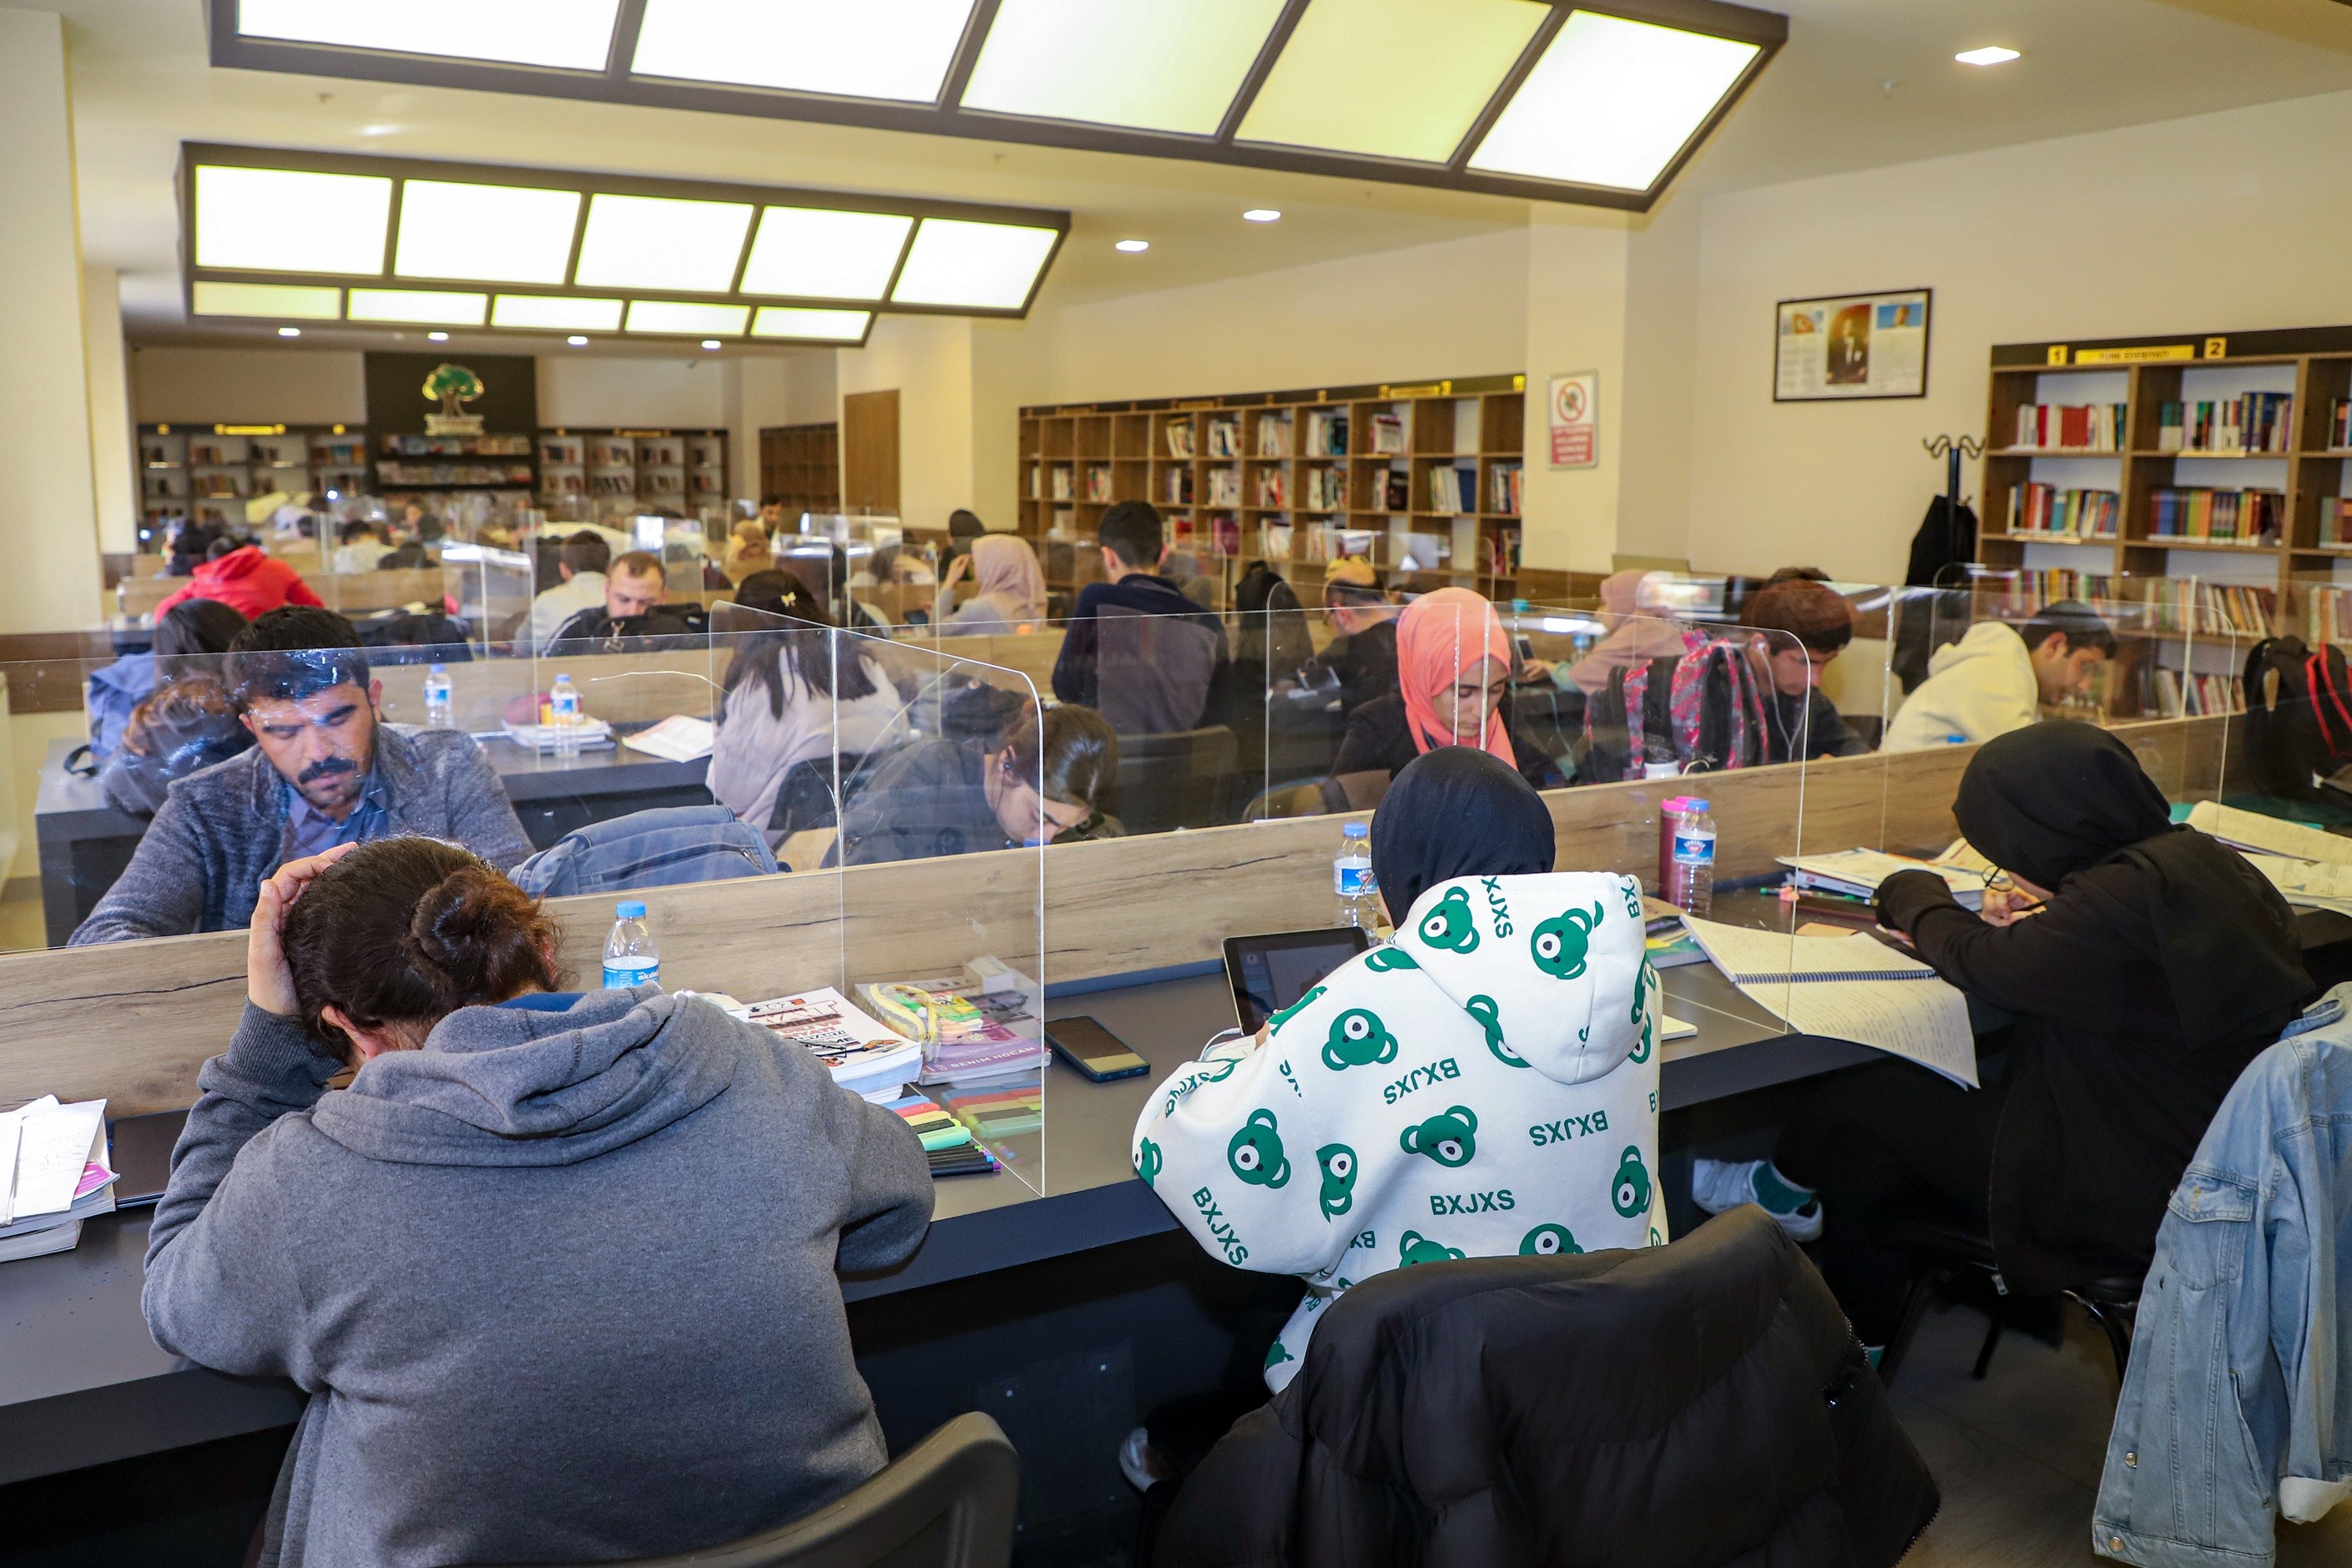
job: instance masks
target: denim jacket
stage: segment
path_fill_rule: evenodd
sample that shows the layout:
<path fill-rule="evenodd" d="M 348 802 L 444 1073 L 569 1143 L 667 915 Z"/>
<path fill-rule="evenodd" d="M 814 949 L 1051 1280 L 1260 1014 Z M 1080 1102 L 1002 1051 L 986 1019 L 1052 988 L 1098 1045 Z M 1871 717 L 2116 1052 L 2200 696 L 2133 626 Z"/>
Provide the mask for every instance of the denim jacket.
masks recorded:
<path fill-rule="evenodd" d="M 2246 1069 L 2223 1102 L 2170 1200 L 2143 1295 L 2095 1512 L 2093 1546 L 2100 1554 L 2157 1568 L 2258 1568 L 2273 1561 L 2273 1511 L 2307 1523 L 2352 1493 L 2352 983 L 2334 988 Z"/>

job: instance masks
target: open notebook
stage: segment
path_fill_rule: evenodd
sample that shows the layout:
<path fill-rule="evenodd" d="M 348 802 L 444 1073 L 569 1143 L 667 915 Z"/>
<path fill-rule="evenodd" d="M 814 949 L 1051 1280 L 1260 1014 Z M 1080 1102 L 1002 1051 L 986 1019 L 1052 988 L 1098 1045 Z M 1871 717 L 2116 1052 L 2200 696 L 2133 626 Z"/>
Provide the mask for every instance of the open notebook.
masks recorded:
<path fill-rule="evenodd" d="M 1917 1062 L 1969 1088 L 1980 1086 L 1965 996 L 1936 976 L 1930 965 L 1862 934 L 1839 937 L 1796 936 L 1685 917 L 1685 926 L 1720 971 L 1745 995 L 1800 1032 L 1853 1041 Z"/>

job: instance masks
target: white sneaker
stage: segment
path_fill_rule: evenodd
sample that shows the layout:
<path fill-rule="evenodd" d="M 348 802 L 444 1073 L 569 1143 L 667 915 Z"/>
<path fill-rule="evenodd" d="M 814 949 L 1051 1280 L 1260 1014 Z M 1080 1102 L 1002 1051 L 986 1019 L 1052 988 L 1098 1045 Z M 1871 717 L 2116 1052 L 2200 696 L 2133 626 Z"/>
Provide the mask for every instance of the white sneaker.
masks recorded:
<path fill-rule="evenodd" d="M 1157 1450 L 1150 1447 L 1147 1427 L 1139 1426 L 1129 1433 L 1120 1445 L 1118 1461 L 1124 1478 L 1139 1491 L 1148 1491 L 1157 1481 L 1175 1479 L 1173 1469 Z"/>
<path fill-rule="evenodd" d="M 1801 1242 L 1817 1239 L 1823 1230 L 1822 1207 L 1815 1197 L 1776 1176 L 1773 1186 L 1806 1195 L 1794 1207 L 1785 1207 L 1767 1198 L 1759 1188 L 1758 1177 L 1770 1166 L 1769 1161 L 1726 1162 L 1696 1157 L 1693 1167 L 1692 1196 L 1695 1203 L 1706 1212 L 1718 1214 L 1744 1204 L 1756 1204 L 1775 1218 L 1792 1239 Z"/>

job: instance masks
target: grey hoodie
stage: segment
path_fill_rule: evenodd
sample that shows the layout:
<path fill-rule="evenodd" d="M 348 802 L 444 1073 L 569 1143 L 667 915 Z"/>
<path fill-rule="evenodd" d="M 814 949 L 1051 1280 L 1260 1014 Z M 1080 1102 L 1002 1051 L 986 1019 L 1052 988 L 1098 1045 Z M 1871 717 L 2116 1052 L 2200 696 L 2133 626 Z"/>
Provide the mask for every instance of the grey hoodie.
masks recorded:
<path fill-rule="evenodd" d="M 263 1563 L 321 1567 L 625 1558 L 717 1543 L 793 1519 L 844 1492 L 886 1463 L 886 1445 L 853 1356 L 835 1270 L 889 1267 L 913 1252 L 928 1225 L 933 1193 L 919 1140 L 899 1118 L 837 1087 L 816 1059 L 699 1002 L 647 988 L 589 993 L 564 1012 L 470 1007 L 443 1019 L 421 1050 L 377 1056 L 340 1092 L 298 1023 L 248 1007 L 226 1053 L 209 1061 L 151 1232 L 143 1307 L 160 1346 L 228 1374 L 288 1376 L 312 1395 L 273 1499 Z"/>

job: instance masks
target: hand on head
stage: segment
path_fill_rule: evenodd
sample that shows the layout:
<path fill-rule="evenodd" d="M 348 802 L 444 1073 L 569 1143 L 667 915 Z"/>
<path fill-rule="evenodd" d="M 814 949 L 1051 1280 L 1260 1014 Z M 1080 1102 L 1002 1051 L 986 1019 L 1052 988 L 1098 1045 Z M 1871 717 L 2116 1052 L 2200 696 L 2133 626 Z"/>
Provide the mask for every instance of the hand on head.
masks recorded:
<path fill-rule="evenodd" d="M 259 1009 L 281 1017 L 296 1017 L 300 1011 L 283 945 L 284 918 L 310 880 L 359 846 L 341 843 L 319 854 L 287 862 L 262 881 L 248 933 L 247 970 L 247 999 Z"/>

